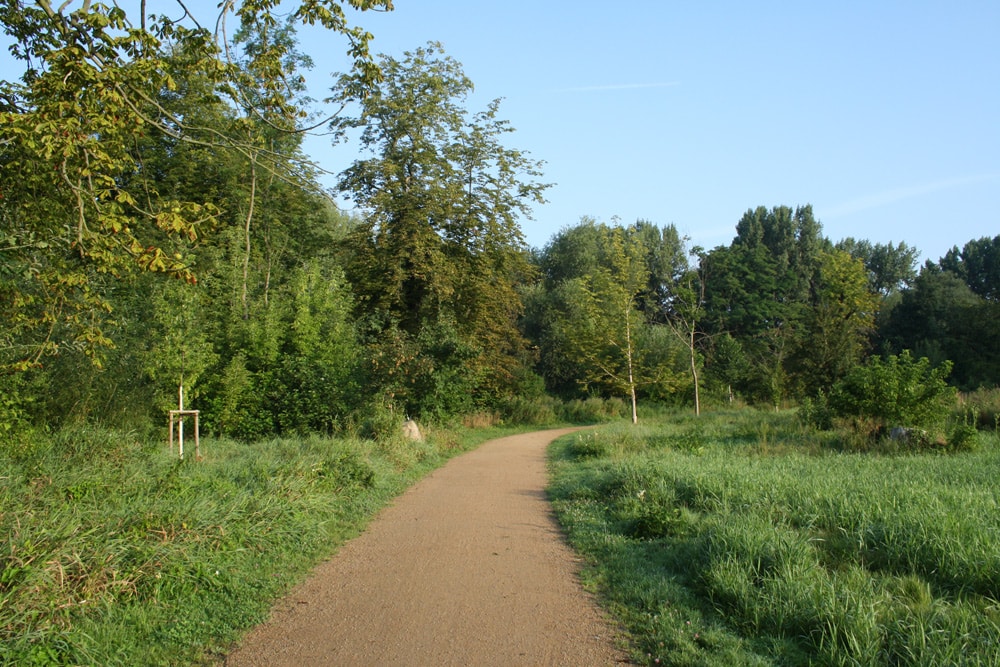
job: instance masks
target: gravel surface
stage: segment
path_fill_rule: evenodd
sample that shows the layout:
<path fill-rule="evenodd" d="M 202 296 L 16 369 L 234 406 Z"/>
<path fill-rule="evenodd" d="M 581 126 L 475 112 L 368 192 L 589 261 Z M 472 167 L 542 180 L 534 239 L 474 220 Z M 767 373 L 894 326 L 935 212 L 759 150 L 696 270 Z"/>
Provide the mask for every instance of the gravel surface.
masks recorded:
<path fill-rule="evenodd" d="M 578 580 L 579 560 L 564 541 L 545 495 L 546 476 L 545 449 L 550 441 L 574 429 L 558 429 L 496 439 L 452 460 L 408 490 L 376 517 L 367 530 L 314 571 L 309 579 L 276 606 L 269 621 L 251 632 L 226 661 L 226 666 L 389 665 L 423 666 L 466 665 L 596 666 L 628 664 L 615 626 L 604 617 Z"/>

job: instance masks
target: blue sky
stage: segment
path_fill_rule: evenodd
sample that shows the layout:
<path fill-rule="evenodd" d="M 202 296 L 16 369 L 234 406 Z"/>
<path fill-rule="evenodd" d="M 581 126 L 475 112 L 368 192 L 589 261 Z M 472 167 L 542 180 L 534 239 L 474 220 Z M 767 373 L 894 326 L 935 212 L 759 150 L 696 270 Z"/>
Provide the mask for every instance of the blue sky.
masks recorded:
<path fill-rule="evenodd" d="M 396 0 L 394 13 L 348 13 L 375 35 L 373 51 L 394 56 L 438 40 L 477 85 L 468 110 L 479 111 L 493 98 L 504 98 L 499 113 L 517 129 L 506 143 L 546 162 L 544 180 L 555 184 L 531 220 L 521 221 L 528 244 L 541 248 L 561 229 L 587 216 L 630 223 L 641 218 L 663 225 L 673 224 L 695 244 L 708 248 L 730 243 L 742 213 L 757 206 L 811 204 L 827 236 L 835 241 L 849 236 L 881 243 L 904 241 L 935 261 L 952 246 L 1000 233 L 1000 7 L 998 0 L 839 2 L 709 2 L 552 0 Z M 302 47 L 316 63 L 308 78 L 315 98 L 324 96 L 330 74 L 346 67 L 345 42 L 314 30 L 301 31 Z M 326 139 L 312 139 L 306 149 L 327 170 L 338 172 L 358 156 L 356 145 L 330 146 Z M 199 16 L 212 16 L 215 0 L 192 0 Z M 151 11 L 176 7 L 172 0 L 153 1 Z"/>
<path fill-rule="evenodd" d="M 527 241 L 536 248 L 583 216 L 629 223 L 643 217 L 661 225 L 673 223 L 696 244 L 707 248 L 730 243 L 741 214 L 757 206 L 812 204 L 826 235 L 835 241 L 848 236 L 884 243 L 904 241 L 935 261 L 952 246 L 1000 233 L 1000 6 L 996 0 L 943 2 L 668 2 L 661 0 L 621 2 L 397 0 L 394 13 L 354 15 L 375 36 L 374 51 L 398 56 L 431 40 L 439 41 L 477 86 L 468 108 L 479 111 L 491 98 L 504 98 L 500 113 L 517 129 L 507 143 L 545 161 L 549 203 L 535 209 L 535 220 L 522 221 Z M 316 61 L 313 77 L 342 66 L 341 45 L 316 41 L 306 32 L 303 45 Z M 354 158 L 355 147 L 310 146 L 312 155 L 335 171 Z"/>

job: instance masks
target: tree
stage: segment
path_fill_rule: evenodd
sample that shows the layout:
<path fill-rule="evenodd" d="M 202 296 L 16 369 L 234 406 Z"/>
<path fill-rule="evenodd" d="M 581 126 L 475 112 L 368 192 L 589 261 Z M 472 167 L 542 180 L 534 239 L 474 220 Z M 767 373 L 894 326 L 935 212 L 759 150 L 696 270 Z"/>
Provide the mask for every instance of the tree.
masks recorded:
<path fill-rule="evenodd" d="M 293 270 L 283 289 L 286 293 L 283 300 L 290 307 L 284 317 L 284 338 L 274 372 L 274 383 L 269 397 L 275 413 L 278 429 L 283 432 L 329 432 L 357 401 L 358 375 L 361 364 L 361 354 L 351 313 L 352 307 L 350 288 L 339 268 L 325 267 L 318 259 L 311 259 Z"/>
<path fill-rule="evenodd" d="M 576 225 L 564 228 L 551 239 L 538 258 L 538 264 L 546 285 L 550 289 L 566 280 L 593 274 L 600 266 L 600 249 L 605 226 L 598 223 L 593 217 L 585 216 Z"/>
<path fill-rule="evenodd" d="M 970 241 L 959 251 L 957 246 L 948 251 L 940 261 L 940 265 L 943 270 L 949 271 L 962 278 L 974 293 L 994 303 L 1000 302 L 1000 234 L 992 239 L 986 237 Z"/>
<path fill-rule="evenodd" d="M 902 242 L 896 245 L 873 244 L 866 240 L 859 240 L 849 237 L 835 244 L 837 249 L 847 252 L 853 257 L 862 261 L 867 271 L 871 290 L 885 298 L 892 296 L 911 284 L 917 274 L 916 264 L 919 254 L 918 250 Z"/>
<path fill-rule="evenodd" d="M 686 247 L 687 239 L 682 238 L 673 224 L 660 228 L 649 222 L 640 220 L 630 231 L 645 250 L 648 276 L 647 288 L 640 303 L 650 323 L 665 325 L 686 350 L 694 397 L 695 414 L 700 416 L 700 380 L 699 376 L 700 354 L 698 348 L 702 335 L 700 324 L 704 311 L 704 282 L 698 266 L 692 266 L 688 259 L 689 254 Z M 701 259 L 703 252 L 701 248 L 693 248 L 690 255 Z"/>
<path fill-rule="evenodd" d="M 821 226 L 813 217 L 810 205 L 793 210 L 787 207 L 759 208 L 747 212 L 737 225 L 737 234 L 730 246 L 717 248 L 708 253 L 702 261 L 705 293 L 705 315 L 701 326 L 712 336 L 727 332 L 738 341 L 751 371 L 745 375 L 740 389 L 754 398 L 777 405 L 790 388 L 791 382 L 787 365 L 794 349 L 794 342 L 809 307 L 813 286 L 819 281 L 820 253 L 829 247 L 829 243 L 821 234 Z"/>
<path fill-rule="evenodd" d="M 694 394 L 694 406 L 696 416 L 700 415 L 700 396 L 699 359 L 698 345 L 701 334 L 700 321 L 704 312 L 704 282 L 697 269 L 691 268 L 679 276 L 672 287 L 667 319 L 667 323 L 674 334 L 686 347 Z"/>
<path fill-rule="evenodd" d="M 759 337 L 767 331 L 785 328 L 800 316 L 802 305 L 808 301 L 810 288 L 818 270 L 818 251 L 824 244 L 818 223 L 813 219 L 811 207 L 805 206 L 792 211 L 789 207 L 777 207 L 770 210 L 762 207 L 747 212 L 737 225 L 737 235 L 729 247 L 715 249 L 706 256 L 706 316 L 717 330 L 728 330 L 738 337 Z"/>
<path fill-rule="evenodd" d="M 332 127 L 341 134 L 360 128 L 360 142 L 373 156 L 356 162 L 343 173 L 338 187 L 366 213 L 348 241 L 351 256 L 347 273 L 357 295 L 359 316 L 367 318 L 376 357 L 393 350 L 402 354 L 428 329 L 451 330 L 457 338 L 453 349 L 471 376 L 481 378 L 475 389 L 484 398 L 508 388 L 524 342 L 515 325 L 522 306 L 515 285 L 529 270 L 519 219 L 530 215 L 530 205 L 541 202 L 546 185 L 536 182 L 541 165 L 500 142 L 512 129 L 499 116 L 498 100 L 470 118 L 463 105 L 473 86 L 457 61 L 445 55 L 440 45 L 433 43 L 405 54 L 402 60 L 384 56 L 378 62 L 385 77 L 368 97 L 358 97 L 358 76 L 344 76 L 334 89 L 334 99 L 358 106 L 358 116 L 337 118 Z M 406 358 L 442 368 L 460 360 L 439 348 L 432 359 L 408 353 L 391 361 L 393 368 L 408 367 Z M 407 408 L 415 413 L 428 408 L 414 382 L 406 382 L 410 387 Z M 391 339 L 401 344 L 381 345 Z"/>
<path fill-rule="evenodd" d="M 873 330 L 879 299 L 870 288 L 869 278 L 860 259 L 854 259 L 846 251 L 835 250 L 822 253 L 819 280 L 814 289 L 813 303 L 804 319 L 792 364 L 804 392 L 808 395 L 828 393 L 833 384 L 864 359 Z"/>
<path fill-rule="evenodd" d="M 633 424 L 638 421 L 636 387 L 639 380 L 637 332 L 643 320 L 638 304 L 637 297 L 646 281 L 642 256 L 635 245 L 626 244 L 624 232 L 620 227 L 609 230 L 607 254 L 608 265 L 600 267 L 591 274 L 568 281 L 565 286 L 568 307 L 562 322 L 564 338 L 569 356 L 577 362 L 585 373 L 584 384 L 595 383 L 605 386 L 615 393 L 624 393 L 630 397 Z"/>
<path fill-rule="evenodd" d="M 899 302 L 881 319 L 878 337 L 885 351 L 896 353 L 908 350 L 937 364 L 950 360 L 954 365 L 950 380 L 961 388 L 969 390 L 984 386 L 995 386 L 1000 379 L 1000 307 L 973 292 L 961 277 L 928 261 L 910 288 L 902 292 Z"/>
<path fill-rule="evenodd" d="M 633 421 L 637 420 L 637 403 L 641 395 L 663 398 L 675 393 L 682 384 L 677 378 L 678 350 L 668 327 L 654 320 L 662 315 L 657 311 L 651 311 L 647 291 L 651 283 L 649 239 L 660 234 L 648 234 L 648 223 L 626 227 L 605 225 L 585 217 L 578 226 L 564 230 L 548 245 L 539 261 L 546 277 L 539 289 L 532 293 L 532 334 L 540 349 L 542 373 L 549 385 L 568 393 L 574 387 L 587 392 L 595 390 L 605 395 L 627 395 L 631 403 Z"/>
<path fill-rule="evenodd" d="M 730 403 L 735 399 L 734 388 L 748 385 L 752 369 L 751 364 L 740 341 L 727 332 L 707 338 L 705 372 L 706 385 L 713 385 L 717 392 L 724 395 Z"/>
<path fill-rule="evenodd" d="M 155 177 L 146 173 L 142 152 L 135 150 L 152 131 L 179 143 L 241 153 L 251 158 L 269 149 L 247 141 L 238 128 L 201 127 L 162 104 L 162 92 L 176 89 L 178 66 L 205 77 L 209 93 L 259 119 L 268 119 L 267 109 L 281 109 L 281 116 L 303 121 L 303 111 L 287 93 L 281 62 L 289 53 L 289 43 L 274 39 L 264 48 L 248 50 L 245 61 L 230 60 L 224 25 L 234 15 L 245 25 L 276 26 L 277 0 L 222 3 L 213 23 L 223 29 L 210 33 L 178 1 L 179 21 L 163 15 L 129 16 L 122 8 L 85 2 L 75 9 L 70 2 L 56 7 L 46 0 L 33 4 L 5 3 L 0 16 L 5 33 L 15 41 L 11 52 L 26 65 L 20 82 L 0 81 L 0 165 L 0 292 L 5 325 L 0 338 L 0 368 L 11 373 L 39 365 L 44 358 L 71 348 L 94 354 L 112 342 L 104 335 L 102 316 L 111 305 L 95 287 L 94 275 L 120 276 L 136 270 L 168 273 L 192 281 L 196 278 L 183 258 L 186 248 L 210 231 L 218 210 L 204 198 L 176 199 L 158 194 Z M 379 75 L 368 54 L 369 33 L 348 24 L 342 4 L 331 0 L 305 0 L 287 9 L 294 22 L 318 23 L 347 38 L 359 88 L 373 83 Z M 391 0 L 347 0 L 357 10 L 392 8 Z M 128 184 L 141 181 L 146 185 L 140 198 Z"/>
<path fill-rule="evenodd" d="M 180 283 L 171 283 L 153 294 L 150 312 L 153 322 L 149 335 L 151 339 L 151 347 L 146 358 L 145 370 L 158 386 L 157 404 L 163 411 L 177 406 L 177 393 L 180 386 L 184 387 L 187 406 L 191 405 L 197 394 L 201 377 L 218 359 L 208 338 L 204 323 L 205 296 L 202 289 L 189 289 Z"/>

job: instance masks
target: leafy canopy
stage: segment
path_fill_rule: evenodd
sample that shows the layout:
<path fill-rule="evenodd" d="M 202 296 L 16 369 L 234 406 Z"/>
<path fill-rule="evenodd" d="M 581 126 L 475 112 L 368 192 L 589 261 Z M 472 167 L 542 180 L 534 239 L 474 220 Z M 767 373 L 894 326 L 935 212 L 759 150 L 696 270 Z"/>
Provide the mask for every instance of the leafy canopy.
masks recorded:
<path fill-rule="evenodd" d="M 203 126 L 164 102 L 184 78 L 197 74 L 208 97 L 218 99 L 250 122 L 263 122 L 280 132 L 302 132 L 308 114 L 295 94 L 296 82 L 285 76 L 295 41 L 280 38 L 279 10 L 294 24 L 319 24 L 346 38 L 359 92 L 379 80 L 379 71 L 367 51 L 371 35 L 347 22 L 343 3 L 332 0 L 306 0 L 280 9 L 277 0 L 250 0 L 222 3 L 210 20 L 192 15 L 182 2 L 160 15 L 130 15 L 123 8 L 85 1 L 55 6 L 48 1 L 2 4 L 0 24 L 13 43 L 11 53 L 25 65 L 19 81 L 0 80 L 0 249 L 0 311 L 6 324 L 0 332 L 0 370 L 24 370 L 67 348 L 92 353 L 111 344 L 103 322 L 112 305 L 94 282 L 97 275 L 121 276 L 134 271 L 162 272 L 194 282 L 195 276 L 183 250 L 203 240 L 214 227 L 219 209 L 205 197 L 179 198 L 161 194 L 140 149 L 151 132 L 181 143 L 252 156 L 269 150 L 247 136 L 245 123 Z M 240 58 L 228 39 L 227 20 L 235 17 L 244 33 L 256 35 Z M 392 10 L 392 0 L 350 0 L 345 4 L 356 9 Z"/>

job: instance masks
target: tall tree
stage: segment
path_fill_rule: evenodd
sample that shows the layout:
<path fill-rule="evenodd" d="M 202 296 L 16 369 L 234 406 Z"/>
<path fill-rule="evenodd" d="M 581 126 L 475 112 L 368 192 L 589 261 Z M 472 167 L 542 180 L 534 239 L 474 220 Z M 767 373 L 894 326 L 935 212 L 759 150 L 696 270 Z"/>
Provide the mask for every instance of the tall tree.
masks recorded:
<path fill-rule="evenodd" d="M 963 279 L 972 291 L 980 296 L 993 302 L 1000 302 L 1000 234 L 992 239 L 985 237 L 967 242 L 960 252 L 957 246 L 948 251 L 940 261 L 941 268 L 951 272 Z"/>
<path fill-rule="evenodd" d="M 599 224 L 593 217 L 585 216 L 575 225 L 563 229 L 551 239 L 538 258 L 538 264 L 547 286 L 551 288 L 566 280 L 592 274 L 601 265 L 599 256 L 604 225 Z"/>
<path fill-rule="evenodd" d="M 868 349 L 880 298 L 871 288 L 868 275 L 862 262 L 841 249 L 821 253 L 821 267 L 811 304 L 802 322 L 790 366 L 797 378 L 797 383 L 806 394 L 828 393 L 831 387 L 854 367 L 862 362 Z"/>
<path fill-rule="evenodd" d="M 793 209 L 784 206 L 768 209 L 761 207 L 748 211 L 737 224 L 737 234 L 730 246 L 716 248 L 707 254 L 702 263 L 705 286 L 705 315 L 703 326 L 712 336 L 729 332 L 738 342 L 754 372 L 745 375 L 740 389 L 752 398 L 777 404 L 790 388 L 787 364 L 794 347 L 793 343 L 809 307 L 813 286 L 819 282 L 820 254 L 831 245 L 821 234 L 821 225 L 814 219 L 810 205 Z"/>
<path fill-rule="evenodd" d="M 650 324 L 665 325 L 686 350 L 692 383 L 695 414 L 700 415 L 701 402 L 699 369 L 700 365 L 701 321 L 704 311 L 704 282 L 698 266 L 690 263 L 689 256 L 702 257 L 702 248 L 693 248 L 689 255 L 686 238 L 682 237 L 673 224 L 661 228 L 651 222 L 640 220 L 629 230 L 645 250 L 648 276 L 648 284 L 640 302 Z"/>
<path fill-rule="evenodd" d="M 604 384 L 613 391 L 624 393 L 630 397 L 632 423 L 638 422 L 637 403 L 637 385 L 647 378 L 642 378 L 639 345 L 639 331 L 644 323 L 638 298 L 647 283 L 644 248 L 627 238 L 625 230 L 617 226 L 607 230 L 603 265 L 590 274 L 570 281 L 567 285 L 570 295 L 563 325 L 566 329 L 563 336 L 572 355 L 586 372 L 585 382 Z"/>
<path fill-rule="evenodd" d="M 359 116 L 338 118 L 332 125 L 338 134 L 361 128 L 360 142 L 373 156 L 357 161 L 342 174 L 339 188 L 365 212 L 350 240 L 351 258 L 348 275 L 358 297 L 358 313 L 368 318 L 377 357 L 394 349 L 392 368 L 408 367 L 399 390 L 409 387 L 406 407 L 413 412 L 429 409 L 427 392 L 416 391 L 421 367 L 432 367 L 442 372 L 458 363 L 476 380 L 472 390 L 483 396 L 505 390 L 524 344 L 515 324 L 522 306 L 514 284 L 528 272 L 527 255 L 519 222 L 542 197 L 546 185 L 537 182 L 541 165 L 522 152 L 503 146 L 502 139 L 513 129 L 499 117 L 499 101 L 491 102 L 485 111 L 470 115 L 463 107 L 473 86 L 458 62 L 444 54 L 440 44 L 431 43 L 397 59 L 384 56 L 378 61 L 384 78 L 370 95 L 358 98 L 359 77 L 345 75 L 334 89 L 334 99 L 358 106 Z M 403 353 L 431 329 L 454 338 L 454 345 L 411 353 Z"/>
<path fill-rule="evenodd" d="M 546 278 L 531 294 L 530 335 L 539 348 L 542 373 L 549 387 L 564 394 L 595 391 L 605 395 L 626 395 L 632 404 L 633 419 L 637 419 L 637 401 L 641 397 L 671 398 L 684 384 L 678 371 L 682 354 L 664 321 L 657 295 L 653 297 L 651 287 L 664 277 L 653 273 L 663 235 L 647 222 L 626 227 L 608 226 L 585 217 L 579 225 L 560 232 L 544 250 L 539 261 Z"/>
<path fill-rule="evenodd" d="M 871 289 L 885 298 L 892 296 L 911 284 L 917 274 L 917 267 L 918 250 L 902 242 L 895 244 L 874 244 L 866 240 L 859 240 L 849 237 L 840 241 L 836 245 L 837 249 L 848 252 L 851 256 L 862 261 L 867 271 Z"/>
<path fill-rule="evenodd" d="M 972 291 L 961 277 L 931 262 L 926 262 L 911 288 L 902 292 L 900 300 L 883 319 L 878 333 L 882 346 L 889 352 L 896 354 L 908 349 L 916 356 L 929 358 L 935 365 L 949 360 L 954 363 L 951 380 L 962 389 L 974 389 L 981 386 L 994 386 L 1000 383 L 1000 307 Z"/>
<path fill-rule="evenodd" d="M 671 330 L 686 348 L 694 393 L 694 407 L 696 416 L 700 415 L 701 403 L 700 389 L 701 385 L 699 372 L 700 362 L 699 344 L 702 334 L 700 322 L 704 313 L 704 281 L 698 268 L 692 267 L 676 278 L 671 287 L 670 296 L 668 303 L 666 321 Z M 700 252 L 699 248 L 694 252 Z"/>

